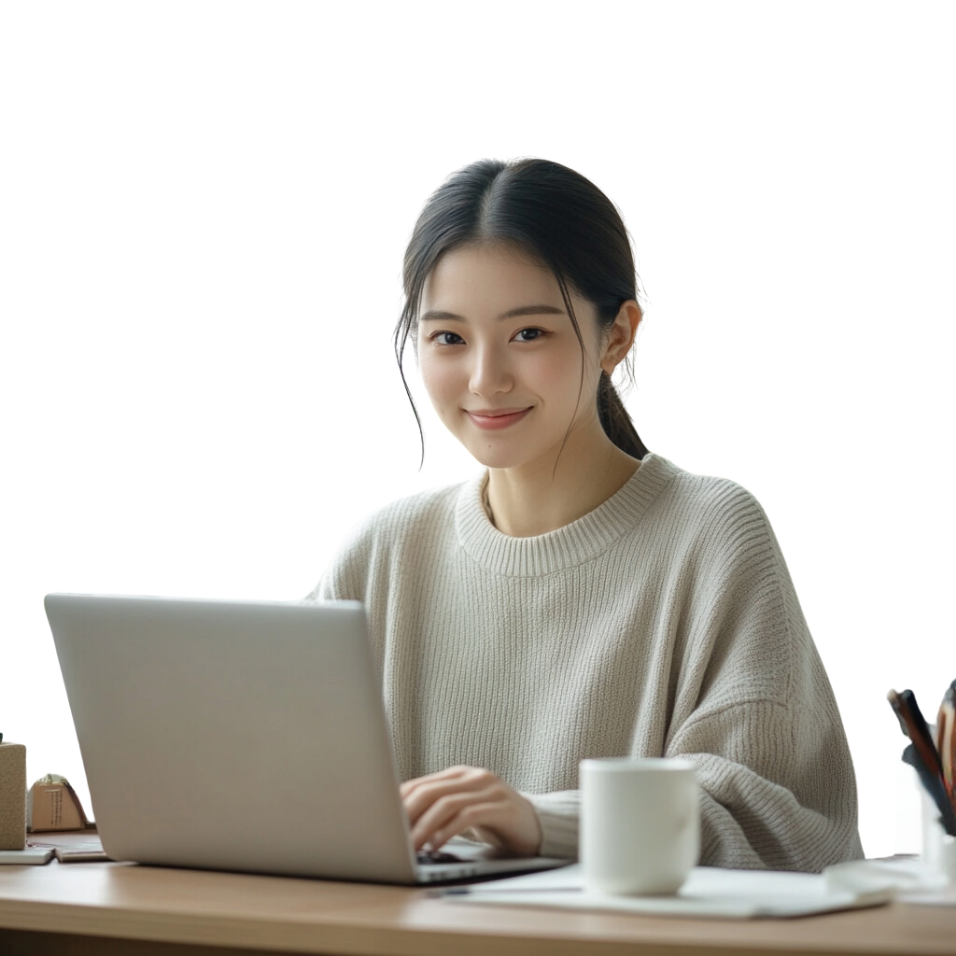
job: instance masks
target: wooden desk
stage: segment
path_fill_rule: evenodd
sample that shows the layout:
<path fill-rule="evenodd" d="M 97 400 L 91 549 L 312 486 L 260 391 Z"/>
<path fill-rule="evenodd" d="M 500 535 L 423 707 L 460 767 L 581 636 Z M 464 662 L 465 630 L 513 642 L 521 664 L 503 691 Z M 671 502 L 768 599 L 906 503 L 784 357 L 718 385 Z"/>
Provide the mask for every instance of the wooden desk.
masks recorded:
<path fill-rule="evenodd" d="M 49 953 L 59 956 L 113 956 L 137 952 L 153 956 L 223 956 L 227 953 L 312 953 L 393 956 L 466 954 L 470 956 L 595 956 L 633 954 L 648 956 L 748 956 L 764 954 L 943 956 L 956 955 L 956 909 L 899 905 L 792 920 L 737 921 L 687 920 L 457 904 L 429 897 L 424 890 L 99 863 L 61 864 L 54 861 L 46 866 L 0 866 L 0 952 L 4 956 Z"/>

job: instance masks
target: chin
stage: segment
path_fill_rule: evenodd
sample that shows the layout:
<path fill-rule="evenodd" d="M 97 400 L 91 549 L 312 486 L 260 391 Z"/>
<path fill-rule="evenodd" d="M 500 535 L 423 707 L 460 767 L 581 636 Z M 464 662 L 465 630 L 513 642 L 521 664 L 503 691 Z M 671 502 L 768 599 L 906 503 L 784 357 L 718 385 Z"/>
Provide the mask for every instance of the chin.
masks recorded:
<path fill-rule="evenodd" d="M 487 468 L 500 470 L 517 467 L 527 463 L 531 458 L 525 448 L 520 452 L 513 449 L 478 447 L 466 445 L 467 449 L 479 464 Z"/>

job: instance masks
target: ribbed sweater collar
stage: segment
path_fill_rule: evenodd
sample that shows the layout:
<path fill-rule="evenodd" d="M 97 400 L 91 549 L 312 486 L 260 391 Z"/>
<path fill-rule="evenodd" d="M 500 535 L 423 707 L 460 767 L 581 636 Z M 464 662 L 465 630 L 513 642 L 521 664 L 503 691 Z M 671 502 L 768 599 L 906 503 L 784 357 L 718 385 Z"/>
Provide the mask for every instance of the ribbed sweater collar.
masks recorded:
<path fill-rule="evenodd" d="M 639 522 L 653 501 L 680 470 L 665 458 L 651 453 L 645 456 L 635 474 L 619 491 L 590 513 L 566 526 L 543 535 L 531 537 L 513 537 L 500 532 L 490 521 L 483 507 L 481 494 L 486 472 L 462 485 L 456 506 L 455 519 L 458 538 L 463 549 L 478 563 L 497 573 L 512 576 L 538 576 L 577 566 L 606 551 Z"/>

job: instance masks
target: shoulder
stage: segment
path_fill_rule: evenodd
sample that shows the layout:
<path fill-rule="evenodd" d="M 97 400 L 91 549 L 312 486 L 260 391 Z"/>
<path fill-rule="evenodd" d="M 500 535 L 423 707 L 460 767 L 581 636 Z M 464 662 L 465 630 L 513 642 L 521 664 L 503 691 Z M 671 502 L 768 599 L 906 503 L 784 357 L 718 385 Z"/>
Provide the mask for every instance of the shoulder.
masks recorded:
<path fill-rule="evenodd" d="M 662 494 L 662 525 L 661 548 L 672 547 L 672 569 L 688 622 L 684 656 L 686 673 L 693 673 L 694 699 L 707 702 L 707 711 L 756 700 L 785 703 L 791 699 L 795 676 L 818 667 L 818 660 L 786 563 L 767 515 L 755 496 L 736 482 L 711 476 L 697 475 L 674 468 L 672 480 Z"/>
<path fill-rule="evenodd" d="M 453 533 L 455 508 L 465 490 L 472 485 L 477 475 L 472 478 L 424 489 L 383 504 L 363 515 L 342 536 L 332 552 L 323 575 L 349 571 L 364 576 L 373 570 L 406 562 L 412 554 L 441 550 L 448 535 Z"/>
<path fill-rule="evenodd" d="M 389 503 L 376 510 L 361 520 L 351 532 L 346 542 L 369 541 L 386 541 L 405 538 L 411 531 L 420 534 L 428 531 L 447 528 L 453 520 L 456 504 L 464 490 L 475 483 L 471 481 L 421 492 Z"/>
<path fill-rule="evenodd" d="M 655 503 L 655 509 L 673 529 L 685 528 L 689 532 L 715 537 L 728 537 L 733 539 L 755 533 L 764 533 L 770 528 L 767 516 L 757 499 L 750 491 L 734 481 L 725 478 L 697 474 L 685 471 L 661 456 L 654 455 L 639 470 L 650 467 L 661 487 Z"/>
<path fill-rule="evenodd" d="M 754 494 L 736 482 L 725 478 L 690 473 L 665 460 L 655 464 L 669 479 L 657 496 L 642 531 L 653 536 L 655 549 L 664 562 L 687 573 L 701 593 L 733 591 L 782 583 L 789 592 L 791 586 L 785 560 L 767 514 Z"/>
<path fill-rule="evenodd" d="M 394 501 L 375 510 L 355 525 L 342 542 L 335 557 L 309 598 L 350 596 L 360 600 L 370 581 L 385 574 L 389 578 L 397 567 L 414 568 L 420 561 L 422 556 L 442 550 L 449 539 L 454 537 L 454 517 L 456 504 L 464 491 L 477 483 L 477 479 L 469 482 L 425 491 Z"/>

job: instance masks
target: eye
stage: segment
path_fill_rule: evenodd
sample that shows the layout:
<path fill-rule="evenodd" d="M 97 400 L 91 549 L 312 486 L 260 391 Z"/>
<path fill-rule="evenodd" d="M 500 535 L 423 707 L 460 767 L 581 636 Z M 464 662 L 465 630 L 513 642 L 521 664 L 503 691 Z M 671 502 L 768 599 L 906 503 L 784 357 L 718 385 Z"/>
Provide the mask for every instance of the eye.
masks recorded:
<path fill-rule="evenodd" d="M 525 328 L 516 333 L 514 337 L 515 340 L 521 342 L 529 342 L 537 340 L 543 337 L 547 333 L 543 330 L 538 328 Z"/>
<path fill-rule="evenodd" d="M 457 333 L 444 331 L 433 334 L 431 340 L 440 346 L 452 346 L 462 344 L 464 340 Z"/>

